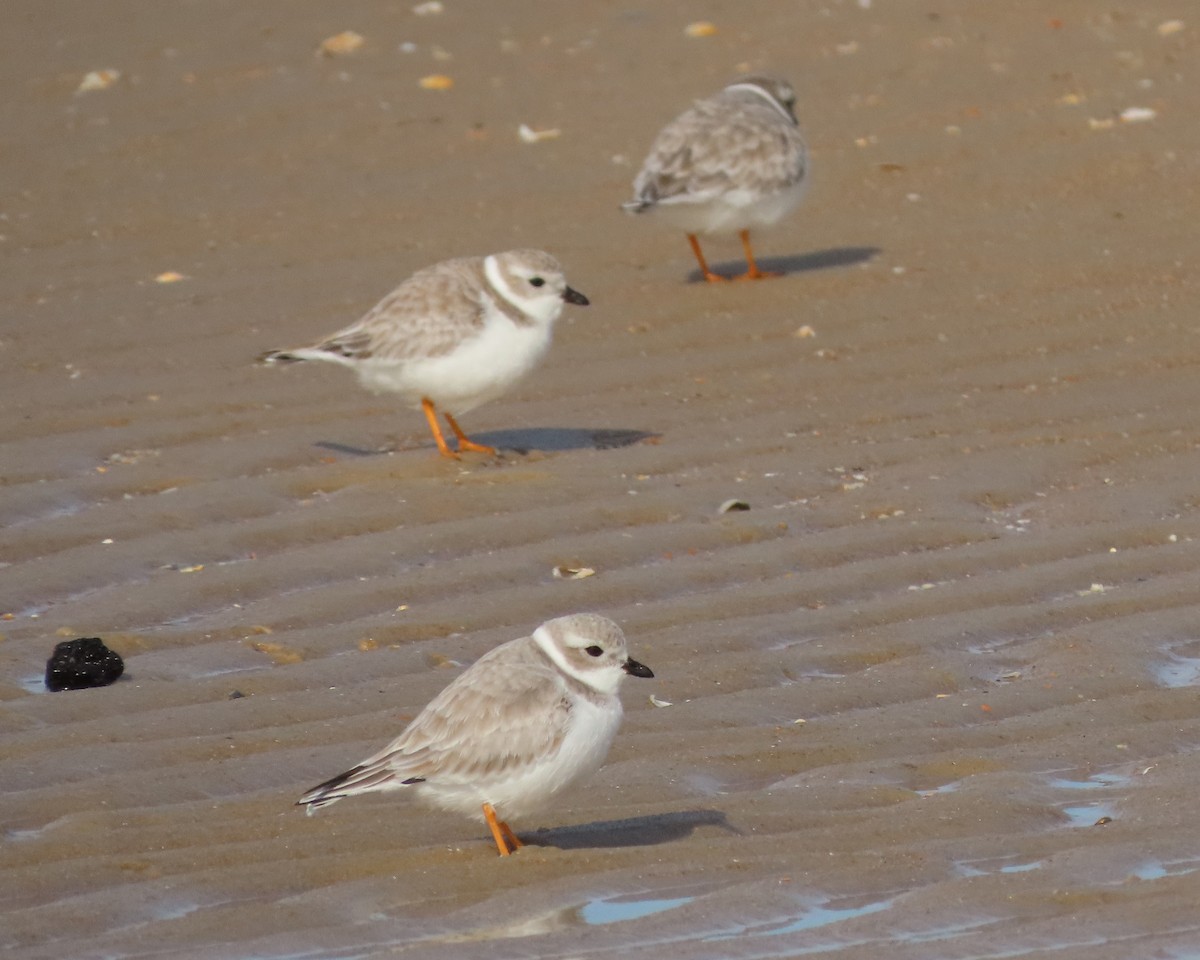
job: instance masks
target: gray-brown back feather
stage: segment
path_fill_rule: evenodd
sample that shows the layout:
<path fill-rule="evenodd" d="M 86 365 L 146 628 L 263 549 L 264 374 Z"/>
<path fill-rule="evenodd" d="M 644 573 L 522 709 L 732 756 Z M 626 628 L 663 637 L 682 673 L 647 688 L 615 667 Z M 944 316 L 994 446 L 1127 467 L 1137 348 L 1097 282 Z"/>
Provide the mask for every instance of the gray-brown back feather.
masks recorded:
<path fill-rule="evenodd" d="M 765 194 L 787 188 L 803 179 L 806 171 L 806 149 L 798 128 L 753 92 L 724 91 L 711 99 L 699 101 L 661 130 L 634 184 L 635 201 L 627 206 L 635 211 L 673 198 L 702 200 L 737 187 Z"/>
<path fill-rule="evenodd" d="M 482 297 L 482 257 L 447 260 L 418 271 L 386 296 L 355 323 L 308 347 L 270 352 L 259 358 L 269 362 L 290 362 L 323 357 L 359 361 L 373 359 L 401 362 L 415 357 L 435 357 L 450 353 L 484 325 L 485 309 Z"/>
<path fill-rule="evenodd" d="M 441 692 L 392 743 L 357 766 L 307 792 L 297 803 L 318 807 L 345 796 L 387 786 L 423 781 L 475 784 L 516 775 L 559 750 L 568 730 L 571 705 L 568 689 L 582 696 L 597 696 L 594 692 L 565 676 L 528 637 L 494 648 Z"/>

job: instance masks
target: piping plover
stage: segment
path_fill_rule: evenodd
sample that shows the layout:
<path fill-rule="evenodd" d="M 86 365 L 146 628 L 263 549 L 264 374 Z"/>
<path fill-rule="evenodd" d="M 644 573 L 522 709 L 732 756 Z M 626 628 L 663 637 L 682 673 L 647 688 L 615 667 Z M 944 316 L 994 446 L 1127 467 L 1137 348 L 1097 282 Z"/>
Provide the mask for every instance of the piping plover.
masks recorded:
<path fill-rule="evenodd" d="M 459 448 L 493 454 L 495 449 L 469 441 L 454 418 L 504 393 L 534 367 L 549 347 L 552 329 L 565 303 L 588 305 L 587 297 L 567 285 L 559 262 L 543 251 L 522 249 L 480 257 L 447 260 L 417 272 L 385 297 L 359 321 L 309 347 L 268 352 L 258 357 L 262 362 L 329 361 L 354 369 L 362 385 L 374 392 L 391 392 L 423 410 L 442 456 L 457 457 L 445 441 L 436 416 L 439 407 L 457 438 Z"/>
<path fill-rule="evenodd" d="M 627 657 L 625 637 L 616 623 L 599 615 L 584 613 L 555 618 L 539 626 L 532 635 L 504 643 L 479 659 L 431 701 L 393 742 L 351 769 L 309 790 L 296 802 L 312 811 L 346 797 L 378 790 L 404 790 L 428 804 L 486 821 L 502 857 L 523 845 L 504 820 L 536 810 L 572 782 L 595 771 L 603 763 L 623 715 L 618 689 L 623 676 L 654 677 L 650 668 Z"/>
<path fill-rule="evenodd" d="M 794 114 L 795 93 L 787 81 L 762 74 L 739 78 L 713 97 L 698 101 L 660 131 L 633 185 L 634 199 L 622 206 L 633 213 L 652 211 L 685 230 L 703 275 L 708 282 L 728 279 L 709 270 L 696 235 L 739 232 L 745 252 L 748 271 L 736 279 L 756 279 L 776 275 L 758 270 L 749 240 L 749 228 L 771 226 L 796 207 L 804 193 L 808 166 L 807 151 Z"/>

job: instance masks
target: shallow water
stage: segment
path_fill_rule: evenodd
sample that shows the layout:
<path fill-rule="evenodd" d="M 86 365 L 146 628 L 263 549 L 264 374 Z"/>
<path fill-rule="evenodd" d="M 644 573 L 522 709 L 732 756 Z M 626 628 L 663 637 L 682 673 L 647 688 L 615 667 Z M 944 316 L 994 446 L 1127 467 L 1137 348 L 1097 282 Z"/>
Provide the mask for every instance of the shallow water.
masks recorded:
<path fill-rule="evenodd" d="M 1157 664 L 1154 668 L 1154 674 L 1156 681 L 1165 687 L 1172 688 L 1197 686 L 1200 682 L 1200 658 L 1188 657 L 1171 654 L 1167 661 Z"/>
<path fill-rule="evenodd" d="M 684 897 L 682 898 L 658 898 L 607 900 L 591 900 L 579 909 L 579 914 L 584 923 L 591 925 L 600 925 L 637 919 L 670 910 L 691 902 L 694 898 Z"/>

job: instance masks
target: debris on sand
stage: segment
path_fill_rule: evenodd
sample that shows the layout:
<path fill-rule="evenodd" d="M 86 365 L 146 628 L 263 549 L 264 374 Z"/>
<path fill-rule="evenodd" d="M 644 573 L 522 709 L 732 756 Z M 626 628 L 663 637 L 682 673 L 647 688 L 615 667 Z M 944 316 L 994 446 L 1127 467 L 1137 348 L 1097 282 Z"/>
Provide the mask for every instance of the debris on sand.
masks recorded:
<path fill-rule="evenodd" d="M 317 51 L 318 55 L 329 57 L 351 54 L 357 51 L 365 42 L 365 37 L 353 31 L 348 30 L 327 38 L 320 43 Z"/>
<path fill-rule="evenodd" d="M 525 143 L 535 143 L 543 140 L 556 139 L 561 135 L 561 130 L 557 128 L 545 129 L 536 129 L 529 127 L 527 124 L 523 123 L 518 126 L 518 136 L 521 141 Z"/>
<path fill-rule="evenodd" d="M 584 579 L 595 575 L 595 569 L 586 566 L 566 565 L 557 565 L 552 570 L 553 577 L 557 579 L 572 580 Z"/>
<path fill-rule="evenodd" d="M 452 89 L 454 85 L 454 79 L 448 75 L 438 74 L 434 74 L 419 78 L 418 85 L 423 89 L 429 90 L 444 91 Z"/>
<path fill-rule="evenodd" d="M 76 94 L 105 90 L 114 85 L 121 77 L 120 71 L 112 68 L 88 72 L 84 77 L 76 90 Z"/>
<path fill-rule="evenodd" d="M 47 662 L 45 681 L 46 687 L 53 692 L 106 686 L 116 681 L 124 672 L 124 664 L 120 655 L 108 648 L 100 638 L 78 638 L 58 643 L 51 658 Z"/>

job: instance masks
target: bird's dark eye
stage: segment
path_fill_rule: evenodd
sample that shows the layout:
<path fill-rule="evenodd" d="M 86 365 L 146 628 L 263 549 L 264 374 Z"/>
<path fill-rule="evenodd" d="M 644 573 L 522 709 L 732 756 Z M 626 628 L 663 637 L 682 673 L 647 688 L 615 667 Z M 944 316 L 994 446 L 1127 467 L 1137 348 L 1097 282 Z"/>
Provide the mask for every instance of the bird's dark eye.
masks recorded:
<path fill-rule="evenodd" d="M 541 288 L 540 287 L 544 286 L 546 281 L 540 277 L 532 277 L 529 281 L 532 286 Z"/>
<path fill-rule="evenodd" d="M 594 645 L 585 648 L 586 652 L 592 657 L 598 657 L 602 655 L 604 651 L 600 646 Z"/>

